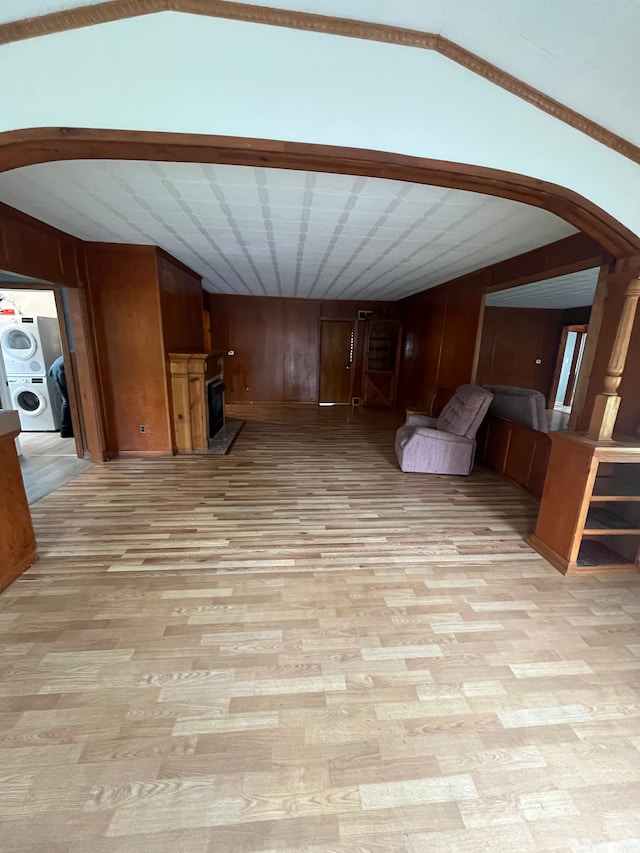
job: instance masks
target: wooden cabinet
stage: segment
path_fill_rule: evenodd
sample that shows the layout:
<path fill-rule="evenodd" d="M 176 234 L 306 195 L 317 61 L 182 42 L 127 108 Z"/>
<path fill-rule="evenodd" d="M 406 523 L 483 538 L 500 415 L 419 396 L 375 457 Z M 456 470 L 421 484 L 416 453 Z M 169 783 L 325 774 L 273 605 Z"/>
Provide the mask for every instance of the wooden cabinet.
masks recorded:
<path fill-rule="evenodd" d="M 597 442 L 569 433 L 551 433 L 552 449 L 535 533 L 529 543 L 563 573 L 614 570 L 638 571 L 640 548 L 640 445 L 629 442 Z"/>
<path fill-rule="evenodd" d="M 0 591 L 6 587 L 21 574 L 38 560 L 36 542 L 18 456 L 16 451 L 15 440 L 21 430 L 17 411 L 10 411 L 0 411 Z"/>
<path fill-rule="evenodd" d="M 484 421 L 477 435 L 477 460 L 500 474 L 506 479 L 520 487 L 539 500 L 542 495 L 551 447 L 550 434 L 538 431 L 496 416 L 489 416 Z"/>
<path fill-rule="evenodd" d="M 402 329 L 400 321 L 394 318 L 380 317 L 371 317 L 366 321 L 363 357 L 362 390 L 362 405 L 394 408 L 396 401 L 402 338 Z"/>

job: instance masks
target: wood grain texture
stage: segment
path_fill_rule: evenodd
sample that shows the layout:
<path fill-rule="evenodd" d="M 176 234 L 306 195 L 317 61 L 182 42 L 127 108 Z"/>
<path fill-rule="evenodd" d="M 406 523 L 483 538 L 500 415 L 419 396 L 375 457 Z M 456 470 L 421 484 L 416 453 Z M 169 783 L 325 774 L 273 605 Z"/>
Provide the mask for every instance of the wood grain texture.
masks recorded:
<path fill-rule="evenodd" d="M 16 430 L 0 435 L 0 591 L 7 586 L 38 559 L 35 536 L 15 445 L 15 439 L 20 432 Z"/>
<path fill-rule="evenodd" d="M 402 405 L 413 408 L 422 406 L 429 389 L 440 388 L 454 389 L 459 385 L 472 380 L 473 372 L 486 355 L 478 341 L 478 330 L 483 316 L 482 301 L 485 293 L 509 288 L 602 264 L 606 253 L 584 234 L 578 234 L 460 277 L 405 299 L 398 303 L 398 311 L 405 324 L 405 348 L 399 396 Z"/>
<path fill-rule="evenodd" d="M 232 402 L 318 402 L 320 374 L 320 333 L 322 320 L 352 320 L 356 330 L 353 387 L 353 395 L 360 396 L 362 353 L 364 334 L 359 333 L 358 310 L 383 311 L 395 314 L 395 304 L 390 302 L 320 300 L 272 297 L 260 297 L 208 294 L 212 318 L 213 344 L 216 350 L 226 351 L 233 350 L 235 355 L 225 358 L 226 399 Z"/>
<path fill-rule="evenodd" d="M 563 572 L 582 572 L 618 569 L 636 572 L 640 569 L 640 448 L 639 443 L 596 442 L 582 435 L 565 432 L 552 432 L 550 457 L 535 534 L 531 541 L 533 546 Z"/>
<path fill-rule="evenodd" d="M 0 269 L 43 280 L 55 284 L 63 284 L 73 287 L 78 286 L 77 255 L 83 242 L 71 236 L 0 202 Z"/>
<path fill-rule="evenodd" d="M 52 13 L 0 25 L 0 44 L 41 36 L 52 33 L 165 11 L 184 12 L 355 38 L 435 51 L 585 134 L 635 162 L 640 162 L 640 149 L 636 145 L 570 108 L 439 34 L 365 21 L 220 0 L 112 0 L 107 2 Z"/>
<path fill-rule="evenodd" d="M 167 377 L 155 247 L 106 244 L 86 244 L 85 249 L 91 302 L 96 331 L 96 344 L 105 403 L 107 448 L 110 453 L 131 452 L 145 453 L 172 452 Z M 201 316 L 199 311 L 197 318 L 197 327 L 201 334 Z M 146 432 L 141 433 L 140 424 L 146 426 Z"/>
<path fill-rule="evenodd" d="M 487 306 L 484 311 L 479 358 L 475 377 L 478 384 L 506 385 L 539 390 L 544 394 L 550 408 L 553 404 L 550 395 L 563 321 L 563 310 L 548 309 L 498 307 Z"/>
<path fill-rule="evenodd" d="M 201 277 L 162 250 L 157 250 L 158 283 L 163 340 L 165 352 L 204 352 L 204 330 L 202 320 L 202 311 L 203 297 Z"/>
<path fill-rule="evenodd" d="M 599 317 L 600 326 L 597 341 L 593 344 L 592 361 L 582 414 L 576 418 L 576 430 L 587 431 L 591 414 L 596 396 L 603 388 L 616 334 L 624 310 L 626 289 L 631 278 L 640 274 L 640 258 L 629 268 L 629 275 L 625 273 L 625 264 L 617 262 L 614 273 L 607 275 L 604 298 L 600 304 Z M 627 358 L 619 390 L 621 402 L 616 425 L 616 436 L 636 436 L 640 427 L 640 395 L 636 392 L 640 381 L 640 324 L 637 320 L 637 311 L 631 328 Z"/>
<path fill-rule="evenodd" d="M 551 441 L 548 433 L 543 433 L 495 416 L 490 416 L 485 419 L 478 432 L 477 441 L 477 460 L 498 473 L 536 498 L 541 498 L 549 460 Z"/>
<path fill-rule="evenodd" d="M 632 850 L 640 844 L 637 803 L 640 792 L 640 720 L 638 706 L 640 579 L 636 574 L 564 578 L 523 543 L 536 518 L 533 503 L 493 475 L 478 469 L 468 478 L 401 474 L 392 452 L 396 415 L 372 410 L 255 405 L 229 407 L 247 422 L 229 455 L 116 461 L 92 469 L 33 507 L 42 560 L 0 595 L 0 681 L 1 846 L 8 853 L 220 853 L 330 853 L 409 853 L 493 850 L 498 853 Z"/>
<path fill-rule="evenodd" d="M 343 320 L 321 320 L 321 327 L 319 395 L 319 403 L 325 403 L 346 404 L 351 402 L 354 371 L 355 366 L 350 359 L 352 352 L 352 344 L 355 332 L 353 321 Z"/>

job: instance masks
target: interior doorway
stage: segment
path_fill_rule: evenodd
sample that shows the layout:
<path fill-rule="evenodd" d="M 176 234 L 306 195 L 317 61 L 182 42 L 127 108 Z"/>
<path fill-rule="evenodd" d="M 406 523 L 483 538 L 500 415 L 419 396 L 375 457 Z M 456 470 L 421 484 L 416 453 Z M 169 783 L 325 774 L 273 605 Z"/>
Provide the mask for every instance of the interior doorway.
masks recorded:
<path fill-rule="evenodd" d="M 342 405 L 351 403 L 352 389 L 352 370 L 354 359 L 355 335 L 354 321 L 349 320 L 321 320 L 319 400 L 319 405 Z"/>
<path fill-rule="evenodd" d="M 3 408 L 16 410 L 20 416 L 21 434 L 16 443 L 28 502 L 33 503 L 89 467 L 91 463 L 85 460 L 80 414 L 74 404 L 72 412 L 68 402 L 77 395 L 69 392 L 69 385 L 75 388 L 75 378 L 64 314 L 64 298 L 62 293 L 44 285 L 31 290 L 31 286 L 17 286 L 8 274 L 3 274 L 0 283 L 0 404 Z"/>
<path fill-rule="evenodd" d="M 571 410 L 576 390 L 577 380 L 582 362 L 588 331 L 588 325 L 571 325 L 563 327 L 554 376 L 550 397 L 551 406 L 554 410 L 569 414 Z"/>

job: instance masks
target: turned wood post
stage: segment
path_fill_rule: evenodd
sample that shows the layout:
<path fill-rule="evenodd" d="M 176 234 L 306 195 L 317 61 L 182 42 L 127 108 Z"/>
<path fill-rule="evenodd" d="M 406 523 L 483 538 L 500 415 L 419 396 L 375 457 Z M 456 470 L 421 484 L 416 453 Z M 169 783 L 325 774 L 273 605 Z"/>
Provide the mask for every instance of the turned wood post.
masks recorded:
<path fill-rule="evenodd" d="M 633 278 L 628 282 L 625 292 L 625 298 L 605 376 L 603 389 L 596 397 L 588 431 L 587 438 L 596 441 L 606 441 L 611 440 L 621 399 L 617 392 L 621 381 L 626 359 L 640 292 L 640 278 Z"/>

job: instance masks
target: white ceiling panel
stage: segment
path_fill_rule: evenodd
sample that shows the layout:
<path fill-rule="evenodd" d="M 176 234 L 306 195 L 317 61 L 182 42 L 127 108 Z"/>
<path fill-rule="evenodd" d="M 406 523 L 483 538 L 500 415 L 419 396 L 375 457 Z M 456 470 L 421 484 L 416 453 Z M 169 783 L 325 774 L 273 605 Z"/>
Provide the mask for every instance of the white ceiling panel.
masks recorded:
<path fill-rule="evenodd" d="M 489 294 L 485 299 L 485 305 L 490 306 L 530 308 L 547 308 L 560 309 L 582 307 L 592 305 L 599 274 L 599 268 L 589 269 Z"/>
<path fill-rule="evenodd" d="M 519 203 L 474 193 L 375 178 L 236 166 L 91 160 L 46 163 L 0 174 L 0 200 L 84 240 L 158 245 L 200 274 L 209 292 L 340 299 L 364 298 L 395 300 L 576 232 L 574 228 L 554 215 Z"/>

